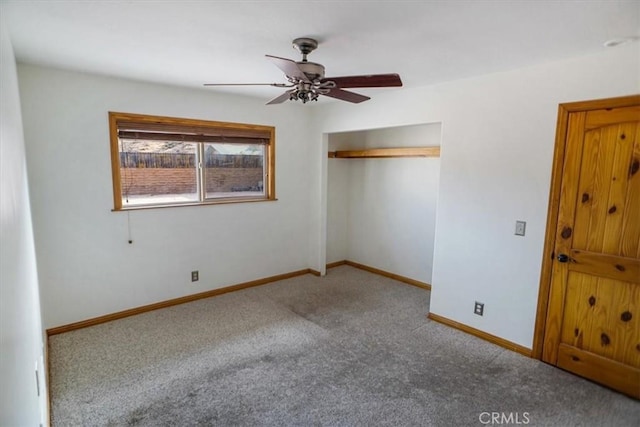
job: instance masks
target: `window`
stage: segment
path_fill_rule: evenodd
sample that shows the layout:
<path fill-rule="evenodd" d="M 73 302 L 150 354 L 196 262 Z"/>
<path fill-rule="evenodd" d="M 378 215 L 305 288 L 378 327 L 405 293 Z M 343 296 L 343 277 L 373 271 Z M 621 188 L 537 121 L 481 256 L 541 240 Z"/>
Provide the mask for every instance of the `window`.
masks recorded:
<path fill-rule="evenodd" d="M 275 200 L 274 176 L 275 154 L 274 128 L 269 126 L 218 122 L 109 112 L 114 200 L 114 210 L 185 205 Z"/>

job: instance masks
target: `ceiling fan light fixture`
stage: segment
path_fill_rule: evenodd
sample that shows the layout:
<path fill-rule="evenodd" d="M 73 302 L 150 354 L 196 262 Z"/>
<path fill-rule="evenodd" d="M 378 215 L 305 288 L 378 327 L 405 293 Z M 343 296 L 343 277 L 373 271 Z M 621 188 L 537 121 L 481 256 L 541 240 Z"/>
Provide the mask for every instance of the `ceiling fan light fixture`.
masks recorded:
<path fill-rule="evenodd" d="M 313 89 L 295 88 L 291 93 L 289 99 L 295 101 L 301 100 L 303 104 L 305 104 L 310 101 L 317 101 L 320 93 Z"/>

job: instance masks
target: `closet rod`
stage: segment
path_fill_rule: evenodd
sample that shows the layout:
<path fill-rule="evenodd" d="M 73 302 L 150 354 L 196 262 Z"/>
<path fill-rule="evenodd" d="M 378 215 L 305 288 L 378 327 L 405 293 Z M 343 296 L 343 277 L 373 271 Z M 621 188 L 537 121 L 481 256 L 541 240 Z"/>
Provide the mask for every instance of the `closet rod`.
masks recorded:
<path fill-rule="evenodd" d="M 383 158 L 406 157 L 440 157 L 440 147 L 436 146 L 437 147 L 410 147 L 388 148 L 381 148 L 358 150 L 354 150 L 332 151 L 328 152 L 328 158 Z"/>

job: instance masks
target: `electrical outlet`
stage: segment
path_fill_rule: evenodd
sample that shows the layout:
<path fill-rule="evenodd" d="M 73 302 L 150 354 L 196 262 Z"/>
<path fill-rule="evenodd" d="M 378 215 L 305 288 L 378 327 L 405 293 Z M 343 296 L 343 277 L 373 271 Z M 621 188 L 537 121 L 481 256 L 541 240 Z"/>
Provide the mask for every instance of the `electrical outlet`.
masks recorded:
<path fill-rule="evenodd" d="M 483 316 L 484 304 L 485 303 L 475 302 L 474 310 L 474 314 L 481 316 Z"/>
<path fill-rule="evenodd" d="M 524 236 L 525 235 L 526 223 L 525 221 L 516 221 L 515 234 L 516 235 L 520 236 Z"/>
<path fill-rule="evenodd" d="M 197 271 L 192 271 L 191 274 L 191 281 L 194 282 L 199 280 L 199 272 Z"/>

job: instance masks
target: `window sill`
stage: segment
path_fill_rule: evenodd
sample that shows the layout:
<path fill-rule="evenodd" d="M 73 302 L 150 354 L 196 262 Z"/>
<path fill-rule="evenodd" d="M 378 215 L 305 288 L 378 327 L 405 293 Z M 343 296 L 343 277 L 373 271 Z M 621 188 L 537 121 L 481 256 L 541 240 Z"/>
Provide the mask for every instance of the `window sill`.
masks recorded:
<path fill-rule="evenodd" d="M 277 198 L 247 198 L 245 199 L 235 198 L 233 199 L 221 199 L 202 202 L 173 203 L 169 204 L 162 204 L 146 205 L 122 207 L 118 209 L 111 209 L 112 212 L 132 211 L 139 210 L 144 210 L 164 208 L 185 207 L 204 206 L 219 205 L 223 204 L 227 205 L 232 204 L 246 203 L 265 202 L 277 201 Z"/>

